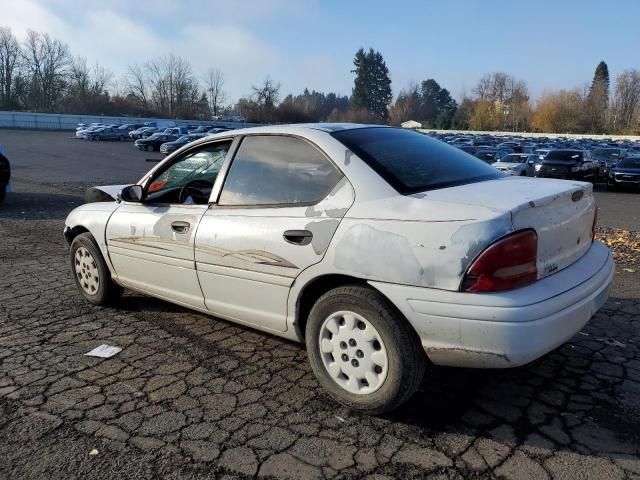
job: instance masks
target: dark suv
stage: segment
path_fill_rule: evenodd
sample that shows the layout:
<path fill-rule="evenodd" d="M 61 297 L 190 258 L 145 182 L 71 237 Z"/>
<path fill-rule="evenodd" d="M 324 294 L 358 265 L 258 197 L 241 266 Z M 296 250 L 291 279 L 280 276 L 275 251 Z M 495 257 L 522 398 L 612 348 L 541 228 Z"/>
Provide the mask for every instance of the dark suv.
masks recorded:
<path fill-rule="evenodd" d="M 595 183 L 598 177 L 599 165 L 592 157 L 590 151 L 586 150 L 570 149 L 561 149 L 557 150 L 552 150 L 542 161 L 540 168 L 535 173 L 536 177 L 586 181 Z"/>
<path fill-rule="evenodd" d="M 4 200 L 6 192 L 8 188 L 9 183 L 11 174 L 9 161 L 2 153 L 2 147 L 0 144 L 0 203 Z"/>

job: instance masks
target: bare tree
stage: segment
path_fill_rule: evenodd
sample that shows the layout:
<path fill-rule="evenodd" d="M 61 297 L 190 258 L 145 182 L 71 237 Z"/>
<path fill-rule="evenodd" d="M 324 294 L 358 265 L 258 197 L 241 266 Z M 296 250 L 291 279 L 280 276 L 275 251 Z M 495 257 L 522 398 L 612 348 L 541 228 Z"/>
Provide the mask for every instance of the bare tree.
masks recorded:
<path fill-rule="evenodd" d="M 262 85 L 258 87 L 256 86 L 252 86 L 253 91 L 252 96 L 258 105 L 263 106 L 270 109 L 278 103 L 279 99 L 280 84 L 274 82 L 268 75 L 264 80 Z"/>
<path fill-rule="evenodd" d="M 151 97 L 160 113 L 172 117 L 193 112 L 199 99 L 198 92 L 199 88 L 198 83 L 193 74 L 192 68 L 189 62 L 182 58 L 173 54 L 169 54 L 146 63 L 146 69 L 148 73 Z"/>
<path fill-rule="evenodd" d="M 67 109 L 75 112 L 78 111 L 97 113 L 102 110 L 102 106 L 108 98 L 106 89 L 113 76 L 109 70 L 97 63 L 92 67 L 88 67 L 86 58 L 78 56 L 72 60 L 69 67 L 67 93 L 65 103 Z"/>
<path fill-rule="evenodd" d="M 37 109 L 53 110 L 60 101 L 66 85 L 65 78 L 70 60 L 69 51 L 67 45 L 51 37 L 46 33 L 39 33 L 29 29 L 22 53 L 30 85 L 30 94 L 33 106 Z"/>
<path fill-rule="evenodd" d="M 217 68 L 212 68 L 207 71 L 205 82 L 206 92 L 208 95 L 208 100 L 211 113 L 215 116 L 219 115 L 223 107 L 223 104 L 227 98 L 223 88 L 225 81 L 222 71 Z"/>
<path fill-rule="evenodd" d="M 124 80 L 126 87 L 127 94 L 135 98 L 145 110 L 149 110 L 149 92 L 148 79 L 145 71 L 139 64 L 135 64 L 131 65 L 128 65 Z"/>
<path fill-rule="evenodd" d="M 531 112 L 528 89 L 525 82 L 501 72 L 494 72 L 481 78 L 474 90 L 480 103 L 475 111 L 476 122 L 481 123 L 487 128 L 517 131 L 526 128 Z"/>
<path fill-rule="evenodd" d="M 640 102 L 640 71 L 634 69 L 632 70 L 627 70 L 617 76 L 615 90 L 614 109 L 613 113 L 614 129 L 627 129 L 633 126 Z"/>
<path fill-rule="evenodd" d="M 14 77 L 14 72 L 17 66 L 20 55 L 20 46 L 18 41 L 9 27 L 0 27 L 0 105 L 6 106 L 11 104 L 14 96 L 12 89 Z"/>

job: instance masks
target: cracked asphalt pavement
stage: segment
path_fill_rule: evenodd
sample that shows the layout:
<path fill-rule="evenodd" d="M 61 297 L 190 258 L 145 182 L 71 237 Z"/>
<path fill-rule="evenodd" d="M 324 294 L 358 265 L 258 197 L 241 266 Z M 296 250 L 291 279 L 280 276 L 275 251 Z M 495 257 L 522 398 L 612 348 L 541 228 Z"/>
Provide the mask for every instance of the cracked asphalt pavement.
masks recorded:
<path fill-rule="evenodd" d="M 399 411 L 377 419 L 351 412 L 326 396 L 312 374 L 303 346 L 130 292 L 113 308 L 94 307 L 84 302 L 73 284 L 68 265 L 68 249 L 61 235 L 65 214 L 83 201 L 80 192 L 91 182 L 92 164 L 101 159 L 85 157 L 87 178 L 66 182 L 46 173 L 56 167 L 35 141 L 32 150 L 21 144 L 32 165 L 24 169 L 20 155 L 13 156 L 8 134 L 0 132 L 16 176 L 15 191 L 0 208 L 0 478 L 327 478 L 553 478 L 640 479 L 640 277 L 634 268 L 618 271 L 608 302 L 583 330 L 563 346 L 533 364 L 518 369 L 489 371 L 431 368 L 420 391 Z M 65 139 L 55 154 L 61 157 L 79 148 L 117 149 L 124 157 L 134 147 L 130 144 L 93 144 Z M 108 360 L 83 355 L 103 343 L 120 346 L 124 350 Z M 600 223 L 611 228 L 634 228 L 630 221 L 604 209 Z M 135 150 L 130 161 L 143 172 L 152 166 Z M 640 193 L 614 199 L 640 207 Z"/>

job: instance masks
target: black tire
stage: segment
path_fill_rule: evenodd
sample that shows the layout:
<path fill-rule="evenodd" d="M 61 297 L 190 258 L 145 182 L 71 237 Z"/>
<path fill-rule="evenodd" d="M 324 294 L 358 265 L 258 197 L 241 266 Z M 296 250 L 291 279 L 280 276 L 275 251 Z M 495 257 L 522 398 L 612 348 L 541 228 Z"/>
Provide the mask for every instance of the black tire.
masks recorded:
<path fill-rule="evenodd" d="M 615 184 L 610 184 L 608 181 L 606 185 L 607 190 L 612 191 L 616 191 L 618 190 L 618 186 L 614 185 Z"/>
<path fill-rule="evenodd" d="M 6 196 L 6 190 L 7 186 L 5 185 L 0 185 L 0 203 L 3 202 Z"/>
<path fill-rule="evenodd" d="M 372 415 L 378 415 L 396 409 L 412 396 L 421 384 L 428 361 L 416 334 L 405 319 L 394 309 L 380 293 L 370 288 L 355 285 L 336 288 L 321 296 L 314 305 L 309 315 L 305 335 L 308 354 L 312 368 L 321 385 L 334 399 L 352 409 Z M 377 390 L 364 394 L 352 393 L 340 386 L 329 374 L 323 362 L 320 350 L 320 338 L 322 327 L 326 319 L 334 313 L 345 310 L 350 311 L 362 316 L 376 328 L 387 350 L 388 368 L 386 378 Z"/>
<path fill-rule="evenodd" d="M 106 305 L 118 299 L 124 290 L 112 281 L 110 272 L 98 247 L 93 236 L 89 233 L 83 233 L 76 236 L 72 242 L 70 249 L 70 264 L 72 276 L 78 289 L 85 299 L 89 302 L 96 305 Z M 79 275 L 76 272 L 76 251 L 82 247 L 85 248 L 92 256 L 93 263 L 97 270 L 98 286 L 95 292 L 89 293 L 80 283 Z"/>
<path fill-rule="evenodd" d="M 150 152 L 154 151 L 154 149 L 153 145 L 147 145 L 146 148 L 146 150 Z"/>

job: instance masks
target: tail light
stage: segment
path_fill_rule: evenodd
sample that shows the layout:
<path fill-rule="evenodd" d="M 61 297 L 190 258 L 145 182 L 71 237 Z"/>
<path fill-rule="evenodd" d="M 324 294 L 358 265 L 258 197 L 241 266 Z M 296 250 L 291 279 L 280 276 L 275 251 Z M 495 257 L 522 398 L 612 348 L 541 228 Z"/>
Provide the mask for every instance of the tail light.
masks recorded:
<path fill-rule="evenodd" d="M 592 241 L 595 241 L 596 231 L 597 226 L 598 216 L 599 209 L 596 207 L 594 214 L 594 218 L 592 226 Z"/>
<path fill-rule="evenodd" d="M 537 278 L 537 233 L 533 230 L 523 230 L 509 235 L 495 242 L 479 255 L 468 270 L 462 282 L 461 290 L 467 292 L 494 292 L 518 288 L 535 282 Z"/>

